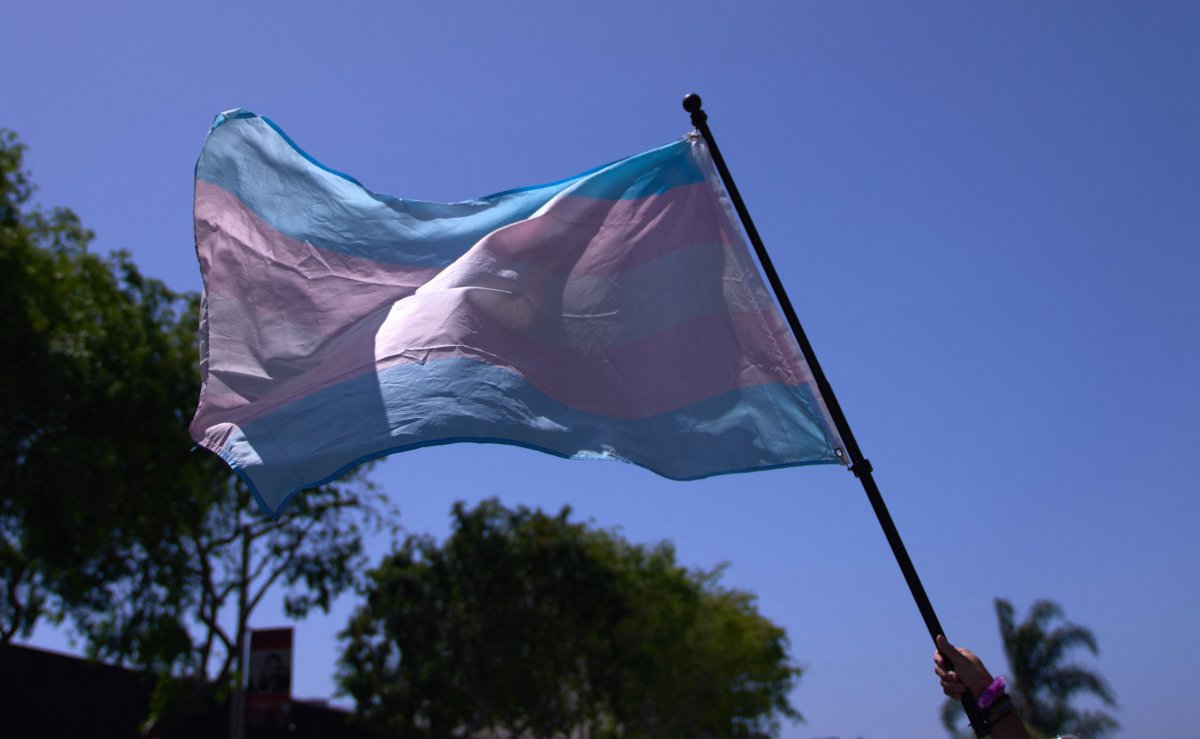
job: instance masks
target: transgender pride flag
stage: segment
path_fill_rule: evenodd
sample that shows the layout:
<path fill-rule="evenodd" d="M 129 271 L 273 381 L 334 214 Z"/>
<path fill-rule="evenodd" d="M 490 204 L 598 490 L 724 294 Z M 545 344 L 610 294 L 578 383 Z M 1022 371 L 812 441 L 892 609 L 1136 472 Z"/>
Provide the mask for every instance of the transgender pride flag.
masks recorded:
<path fill-rule="evenodd" d="M 562 181 L 446 205 L 379 195 L 312 159 L 266 118 L 240 109 L 217 116 L 196 167 L 195 232 L 205 291 L 201 328 L 202 393 L 191 431 L 197 443 L 219 454 L 250 486 L 262 507 L 277 516 L 295 491 L 327 482 L 367 459 L 417 447 L 463 441 L 514 444 L 569 458 L 600 458 L 631 462 L 674 480 L 793 465 L 841 462 L 840 443 L 802 356 L 744 243 L 702 140 L 690 137 Z"/>

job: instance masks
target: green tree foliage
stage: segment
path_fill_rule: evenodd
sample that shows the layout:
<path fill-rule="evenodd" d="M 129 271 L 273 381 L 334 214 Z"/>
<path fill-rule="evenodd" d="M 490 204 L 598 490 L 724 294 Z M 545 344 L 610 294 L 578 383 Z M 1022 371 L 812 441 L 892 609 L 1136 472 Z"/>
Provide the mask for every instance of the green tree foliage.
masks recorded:
<path fill-rule="evenodd" d="M 442 546 L 427 537 L 411 536 L 370 575 L 365 600 L 341 636 L 346 644 L 338 675 L 342 689 L 353 697 L 364 720 L 385 735 L 408 737 L 473 736 L 502 729 L 514 736 L 560 737 L 579 730 L 591 737 L 756 737 L 777 734 L 783 719 L 800 719 L 787 699 L 801 672 L 789 660 L 785 632 L 758 614 L 752 595 L 719 586 L 719 572 L 691 572 L 677 565 L 669 544 L 648 547 L 631 544 L 616 534 L 570 521 L 568 508 L 553 516 L 523 508 L 508 510 L 493 499 L 469 511 L 460 503 L 453 508 L 454 532 Z"/>
<path fill-rule="evenodd" d="M 186 429 L 200 391 L 196 335 L 200 299 L 194 294 L 176 294 L 157 281 L 142 276 L 125 252 L 101 258 L 88 250 L 92 235 L 69 209 L 45 211 L 30 204 L 34 186 L 22 166 L 24 148 L 12 133 L 0 131 L 0 432 L 0 642 L 28 635 L 40 617 L 69 618 L 94 656 L 187 680 L 162 682 L 161 714 L 196 697 L 194 688 L 214 682 L 227 688 L 240 673 L 249 618 L 270 588 L 285 587 L 287 612 L 300 618 L 313 608 L 328 609 L 334 597 L 351 587 L 363 566 L 363 536 L 368 529 L 384 525 L 391 515 L 360 474 L 299 496 L 277 522 L 257 511 L 246 489 L 212 453 L 196 451 Z"/>
<path fill-rule="evenodd" d="M 1071 702 L 1079 696 L 1093 696 L 1109 707 L 1115 706 L 1114 695 L 1105 680 L 1099 674 L 1068 660 L 1071 653 L 1082 648 L 1098 656 L 1098 642 L 1090 629 L 1064 620 L 1055 626 L 1064 616 L 1062 608 L 1054 601 L 1040 600 L 1033 603 L 1025 620 L 1017 624 L 1015 610 L 1009 601 L 997 597 L 995 604 L 1001 636 L 1011 675 L 1007 691 L 1012 698 L 1031 735 L 1051 737 L 1063 734 L 1075 734 L 1093 739 L 1111 735 L 1119 728 L 1119 723 L 1103 710 L 1078 710 Z M 957 702 L 947 701 L 943 709 L 943 722 L 953 736 L 968 736 L 957 724 L 962 711 Z"/>
<path fill-rule="evenodd" d="M 69 209 L 46 211 L 28 205 L 34 189 L 22 166 L 24 148 L 11 132 L 0 131 L 0 419 L 0 567 L 5 605 L 0 606 L 0 641 L 27 634 L 45 610 L 49 594 L 73 602 L 84 598 L 99 584 L 131 574 L 136 565 L 124 556 L 135 541 L 153 540 L 168 502 L 173 515 L 187 516 L 195 510 L 193 476 L 207 473 L 189 461 L 185 417 L 195 398 L 196 377 L 193 335 L 178 319 L 188 311 L 187 300 L 141 275 L 125 253 L 102 258 L 87 251 L 92 235 Z"/>

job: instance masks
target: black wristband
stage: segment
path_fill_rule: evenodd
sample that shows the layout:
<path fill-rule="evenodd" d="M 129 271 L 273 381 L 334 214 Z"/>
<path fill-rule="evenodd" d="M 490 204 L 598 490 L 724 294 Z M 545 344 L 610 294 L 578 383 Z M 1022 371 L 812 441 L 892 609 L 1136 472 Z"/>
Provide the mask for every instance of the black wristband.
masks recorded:
<path fill-rule="evenodd" d="M 1005 695 L 996 703 L 991 708 L 988 712 L 986 719 L 989 726 L 994 726 L 996 722 L 1011 713 L 1015 711 L 1015 705 L 1009 696 Z"/>

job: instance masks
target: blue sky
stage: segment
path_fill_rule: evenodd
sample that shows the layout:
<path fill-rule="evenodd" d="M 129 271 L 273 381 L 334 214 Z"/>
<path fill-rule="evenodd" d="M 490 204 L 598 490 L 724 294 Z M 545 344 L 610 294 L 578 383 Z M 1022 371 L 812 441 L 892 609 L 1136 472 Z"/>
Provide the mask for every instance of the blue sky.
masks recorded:
<path fill-rule="evenodd" d="M 314 157 L 382 193 L 451 201 L 559 178 L 673 140 L 691 128 L 679 100 L 690 90 L 702 94 L 714 132 L 875 474 L 950 639 L 973 646 L 995 672 L 1005 670 L 991 600 L 1006 596 L 1022 611 L 1037 598 L 1052 598 L 1100 638 L 1099 668 L 1117 691 L 1125 736 L 1174 735 L 1191 723 L 1200 603 L 1200 488 L 1195 481 L 1200 249 L 1200 5 L 1182 2 L 662 3 L 421 5 L 396 3 L 95 4 L 15 2 L 6 6 L 0 122 L 25 140 L 41 203 L 72 206 L 98 235 L 98 249 L 128 247 L 144 270 L 178 289 L 200 288 L 191 233 L 192 168 L 214 114 L 238 106 L 269 116 Z M 703 568 L 729 561 L 725 583 L 758 593 L 763 614 L 786 627 L 805 674 L 793 700 L 807 718 L 784 737 L 937 737 L 939 700 L 928 637 L 860 487 L 844 469 L 800 468 L 676 484 L 623 464 L 570 462 L 516 448 L 457 445 L 395 455 L 374 474 L 400 509 L 405 529 L 445 534 L 451 502 L 488 497 L 554 509 L 564 505 L 637 541 L 673 540 L 684 563 Z M 297 695 L 330 696 L 336 640 L 354 600 L 345 598 L 331 615 L 297 624 Z M 258 627 L 285 623 L 276 602 L 253 619 Z M 41 628 L 33 643 L 62 648 L 63 634 Z"/>

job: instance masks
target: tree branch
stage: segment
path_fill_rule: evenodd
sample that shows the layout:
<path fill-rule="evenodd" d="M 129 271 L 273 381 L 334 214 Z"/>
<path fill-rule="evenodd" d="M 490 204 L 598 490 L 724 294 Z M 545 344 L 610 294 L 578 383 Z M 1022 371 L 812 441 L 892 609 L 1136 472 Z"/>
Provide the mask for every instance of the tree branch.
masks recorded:
<path fill-rule="evenodd" d="M 248 610 L 252 611 L 273 584 L 295 559 L 300 546 L 311 530 L 311 526 L 298 532 L 294 540 L 287 557 L 271 574 L 251 600 Z"/>

